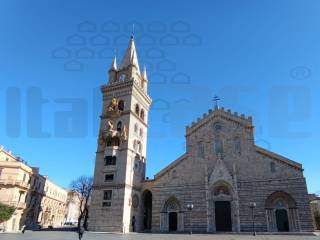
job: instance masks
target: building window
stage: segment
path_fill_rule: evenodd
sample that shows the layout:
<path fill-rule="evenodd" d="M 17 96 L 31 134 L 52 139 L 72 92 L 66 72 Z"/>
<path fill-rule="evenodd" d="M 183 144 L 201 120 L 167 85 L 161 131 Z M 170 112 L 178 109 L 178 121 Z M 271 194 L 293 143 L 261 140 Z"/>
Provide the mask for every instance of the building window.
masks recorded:
<path fill-rule="evenodd" d="M 120 132 L 122 128 L 122 123 L 120 120 L 117 124 L 117 131 L 119 131 Z"/>
<path fill-rule="evenodd" d="M 134 126 L 134 132 L 137 133 L 138 133 L 138 126 L 137 122 Z"/>
<path fill-rule="evenodd" d="M 276 167 L 274 162 L 271 162 L 270 165 L 270 171 L 272 172 L 276 172 Z"/>
<path fill-rule="evenodd" d="M 3 169 L 4 168 L 0 168 L 0 178 L 2 173 Z"/>
<path fill-rule="evenodd" d="M 221 123 L 217 122 L 213 124 L 213 128 L 215 132 L 220 132 L 222 130 L 222 126 Z"/>
<path fill-rule="evenodd" d="M 123 100 L 119 100 L 118 105 L 118 110 L 123 111 L 124 109 L 124 101 Z"/>
<path fill-rule="evenodd" d="M 110 165 L 116 165 L 116 156 L 105 156 L 104 161 L 105 159 L 105 166 Z"/>
<path fill-rule="evenodd" d="M 145 114 L 143 109 L 141 109 L 140 116 L 141 119 L 144 120 Z"/>
<path fill-rule="evenodd" d="M 135 107 L 135 113 L 139 116 L 140 109 L 138 104 L 136 104 Z"/>
<path fill-rule="evenodd" d="M 103 201 L 102 206 L 105 207 L 109 207 L 111 206 L 112 194 L 112 190 L 105 190 L 103 196 Z"/>
<path fill-rule="evenodd" d="M 142 144 L 141 143 L 139 144 L 138 145 L 139 152 L 141 155 L 142 151 Z"/>
<path fill-rule="evenodd" d="M 103 207 L 111 207 L 111 203 L 109 200 L 108 202 L 104 201 L 102 204 Z"/>
<path fill-rule="evenodd" d="M 215 152 L 217 156 L 222 156 L 223 154 L 223 143 L 221 139 L 216 139 L 214 145 Z"/>
<path fill-rule="evenodd" d="M 235 137 L 234 142 L 234 152 L 237 154 L 241 154 L 241 142 L 239 137 Z"/>
<path fill-rule="evenodd" d="M 106 174 L 105 177 L 105 182 L 110 182 L 114 180 L 114 174 Z"/>
<path fill-rule="evenodd" d="M 199 142 L 198 145 L 198 157 L 203 158 L 205 157 L 204 154 L 205 156 L 204 151 L 204 143 L 203 142 Z"/>
<path fill-rule="evenodd" d="M 172 179 L 176 179 L 177 177 L 177 172 L 175 168 L 174 171 L 173 169 L 171 175 Z"/>
<path fill-rule="evenodd" d="M 140 132 L 139 133 L 140 137 L 143 137 L 143 130 L 144 129 L 140 128 Z"/>
<path fill-rule="evenodd" d="M 139 145 L 141 145 L 140 141 L 138 140 L 134 140 L 133 143 L 133 149 L 136 151 L 138 151 L 139 147 Z"/>

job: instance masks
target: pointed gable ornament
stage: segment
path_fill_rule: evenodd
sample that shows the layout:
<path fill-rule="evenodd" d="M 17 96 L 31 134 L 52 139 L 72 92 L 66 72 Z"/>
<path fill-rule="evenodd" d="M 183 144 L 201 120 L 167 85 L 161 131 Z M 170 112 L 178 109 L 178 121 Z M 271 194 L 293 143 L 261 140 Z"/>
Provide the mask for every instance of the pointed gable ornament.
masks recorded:
<path fill-rule="evenodd" d="M 232 177 L 223 160 L 222 159 L 221 155 L 219 153 L 218 157 L 218 161 L 217 159 L 216 165 L 214 169 L 210 175 L 209 180 L 209 184 L 212 185 L 219 181 L 224 181 L 228 183 L 232 186 L 233 185 L 233 181 Z"/>

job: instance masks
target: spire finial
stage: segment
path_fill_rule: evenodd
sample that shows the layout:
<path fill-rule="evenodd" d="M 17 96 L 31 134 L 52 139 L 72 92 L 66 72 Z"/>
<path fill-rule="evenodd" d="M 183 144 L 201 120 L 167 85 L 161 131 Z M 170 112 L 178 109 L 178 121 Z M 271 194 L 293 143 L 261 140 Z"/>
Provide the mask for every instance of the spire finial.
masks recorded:
<path fill-rule="evenodd" d="M 113 70 L 117 70 L 117 61 L 116 54 L 117 56 L 116 52 L 117 53 L 115 48 L 115 52 L 114 56 L 110 69 Z"/>
<path fill-rule="evenodd" d="M 144 65 L 143 74 L 143 78 L 146 80 L 148 80 L 147 76 L 147 72 L 146 65 Z"/>
<path fill-rule="evenodd" d="M 132 26 L 131 39 L 134 39 L 134 24 L 133 22 Z"/>
<path fill-rule="evenodd" d="M 213 99 L 214 103 L 215 101 L 215 107 L 214 105 L 215 109 L 218 109 L 219 108 L 218 103 L 219 100 L 221 100 L 216 94 Z"/>

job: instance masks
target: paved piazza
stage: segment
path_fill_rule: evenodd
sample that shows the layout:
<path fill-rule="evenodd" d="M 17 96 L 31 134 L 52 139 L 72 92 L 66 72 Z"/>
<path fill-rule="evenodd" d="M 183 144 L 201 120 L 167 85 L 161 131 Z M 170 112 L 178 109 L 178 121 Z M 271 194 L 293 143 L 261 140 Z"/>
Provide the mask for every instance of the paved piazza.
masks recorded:
<path fill-rule="evenodd" d="M 304 239 L 309 240 L 320 240 L 320 236 L 309 236 L 275 235 L 259 235 L 255 237 L 248 235 L 237 235 L 233 234 L 229 235 L 215 234 L 210 235 L 200 234 L 189 235 L 187 234 L 137 234 L 133 233 L 124 235 L 122 234 L 91 233 L 90 233 L 85 233 L 83 240 L 172 240 L 170 239 L 184 240 L 247 240 L 253 239 L 260 240 L 300 240 Z M 0 240 L 74 240 L 79 239 L 75 232 L 27 232 L 24 234 L 0 234 Z"/>

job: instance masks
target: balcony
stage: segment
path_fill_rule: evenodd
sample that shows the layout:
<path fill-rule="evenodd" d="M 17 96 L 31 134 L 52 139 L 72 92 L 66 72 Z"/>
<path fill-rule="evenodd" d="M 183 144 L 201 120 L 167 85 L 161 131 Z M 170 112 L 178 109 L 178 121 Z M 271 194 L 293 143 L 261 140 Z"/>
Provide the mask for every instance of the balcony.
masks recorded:
<path fill-rule="evenodd" d="M 26 208 L 26 204 L 25 202 L 11 201 L 3 201 L 2 203 L 7 205 L 12 206 L 18 209 L 22 209 Z"/>
<path fill-rule="evenodd" d="M 30 185 L 28 182 L 26 182 L 19 180 L 2 179 L 1 179 L 0 180 L 0 185 L 11 186 L 15 186 L 26 189 L 29 189 Z"/>

